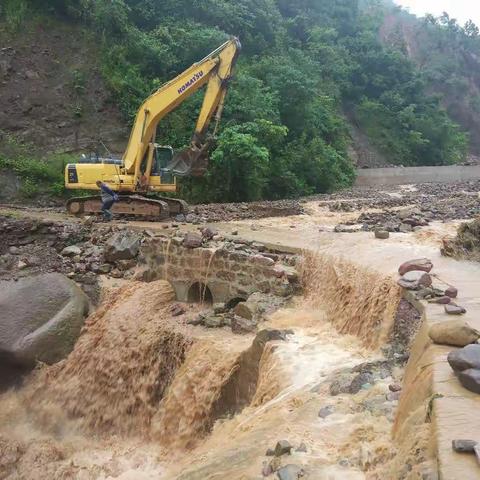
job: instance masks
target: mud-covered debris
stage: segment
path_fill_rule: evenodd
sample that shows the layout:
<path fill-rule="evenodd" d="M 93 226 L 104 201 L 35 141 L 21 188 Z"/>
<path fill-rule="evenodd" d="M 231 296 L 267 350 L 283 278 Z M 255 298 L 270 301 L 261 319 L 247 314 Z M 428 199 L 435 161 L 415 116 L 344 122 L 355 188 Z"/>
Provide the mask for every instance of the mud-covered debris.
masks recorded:
<path fill-rule="evenodd" d="M 457 319 L 439 322 L 431 326 L 429 330 L 429 336 L 434 343 L 462 347 L 476 342 L 480 337 L 480 332 L 469 325 L 463 320 Z"/>

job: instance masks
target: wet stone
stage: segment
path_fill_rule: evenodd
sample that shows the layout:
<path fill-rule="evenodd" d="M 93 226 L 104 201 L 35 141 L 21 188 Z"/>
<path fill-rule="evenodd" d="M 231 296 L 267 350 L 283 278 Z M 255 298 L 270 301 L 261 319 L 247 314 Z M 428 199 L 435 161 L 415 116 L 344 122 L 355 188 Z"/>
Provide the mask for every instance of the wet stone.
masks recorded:
<path fill-rule="evenodd" d="M 329 390 L 331 395 L 334 396 L 345 393 L 348 393 L 352 380 L 352 374 L 340 374 L 330 385 Z"/>
<path fill-rule="evenodd" d="M 473 345 L 468 345 L 463 348 L 449 353 L 447 359 L 451 367 L 455 371 L 462 371 L 470 369 L 480 369 L 480 344 L 471 344 Z"/>
<path fill-rule="evenodd" d="M 356 394 L 361 390 L 363 386 L 368 384 L 373 385 L 375 382 L 373 374 L 367 372 L 363 372 L 365 373 L 360 373 L 356 376 L 355 376 L 350 385 L 348 391 L 351 394 Z"/>
<path fill-rule="evenodd" d="M 253 320 L 246 319 L 235 315 L 231 322 L 231 328 L 233 333 L 242 334 L 255 332 L 257 328 L 257 322 Z"/>
<path fill-rule="evenodd" d="M 469 369 L 460 372 L 457 374 L 460 382 L 466 389 L 477 394 L 480 393 L 480 369 Z"/>
<path fill-rule="evenodd" d="M 452 286 L 446 289 L 444 293 L 445 295 L 450 297 L 452 298 L 456 298 L 458 295 L 458 289 Z"/>
<path fill-rule="evenodd" d="M 452 300 L 451 297 L 447 296 L 441 296 L 443 297 L 439 297 L 432 299 L 429 300 L 429 303 L 436 304 L 442 304 L 447 305 L 445 304 L 450 304 Z"/>
<path fill-rule="evenodd" d="M 304 476 L 304 471 L 299 465 L 289 464 L 282 468 L 277 471 L 277 476 L 279 480 L 297 480 Z"/>
<path fill-rule="evenodd" d="M 329 405 L 328 406 L 322 407 L 319 411 L 318 416 L 323 419 L 333 414 L 335 410 L 334 407 L 335 406 Z"/>
<path fill-rule="evenodd" d="M 274 449 L 270 448 L 268 448 L 265 454 L 267 456 L 274 456 L 275 452 L 274 453 Z"/>
<path fill-rule="evenodd" d="M 388 239 L 390 235 L 390 233 L 386 230 L 375 230 L 375 238 L 380 239 Z"/>
<path fill-rule="evenodd" d="M 452 448 L 455 452 L 462 453 L 469 453 L 473 452 L 475 447 L 477 446 L 478 442 L 474 440 L 469 440 L 459 439 L 457 440 L 453 440 L 452 443 Z"/>
<path fill-rule="evenodd" d="M 303 442 L 298 446 L 300 447 L 297 447 L 295 451 L 297 452 L 301 452 L 306 453 L 307 451 L 307 447 L 305 443 Z"/>
<path fill-rule="evenodd" d="M 461 315 L 466 313 L 466 309 L 463 307 L 452 303 L 450 304 L 445 305 L 445 312 L 450 315 Z"/>
<path fill-rule="evenodd" d="M 397 401 L 399 400 L 401 395 L 401 391 L 397 391 L 395 392 L 390 392 L 386 394 L 386 397 L 387 401 Z"/>
<path fill-rule="evenodd" d="M 433 267 L 432 261 L 427 258 L 418 258 L 414 260 L 408 260 L 408 262 L 403 263 L 398 267 L 398 271 L 399 275 L 403 275 L 414 270 L 421 271 L 428 273 L 430 273 Z"/>
<path fill-rule="evenodd" d="M 293 447 L 292 446 L 287 440 L 280 440 L 282 441 L 278 441 L 275 447 L 274 452 L 275 457 L 279 457 L 285 454 L 290 454 Z"/>
<path fill-rule="evenodd" d="M 414 270 L 408 272 L 401 277 L 397 282 L 401 287 L 412 290 L 417 290 L 423 287 L 427 287 L 431 286 L 432 282 L 431 276 L 427 273 L 423 271 Z"/>
<path fill-rule="evenodd" d="M 389 387 L 388 387 L 391 392 L 397 392 L 402 390 L 402 385 L 397 383 L 393 384 L 390 384 Z"/>
<path fill-rule="evenodd" d="M 188 232 L 185 236 L 183 240 L 183 245 L 184 247 L 193 249 L 202 246 L 202 236 L 194 232 Z"/>

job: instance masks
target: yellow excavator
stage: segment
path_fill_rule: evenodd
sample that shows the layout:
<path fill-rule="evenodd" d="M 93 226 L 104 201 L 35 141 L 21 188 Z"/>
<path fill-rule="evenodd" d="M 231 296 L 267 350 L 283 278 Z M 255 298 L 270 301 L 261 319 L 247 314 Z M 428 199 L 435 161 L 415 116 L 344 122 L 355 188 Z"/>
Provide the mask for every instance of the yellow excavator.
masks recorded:
<path fill-rule="evenodd" d="M 144 196 L 149 193 L 175 192 L 177 188 L 177 177 L 188 176 L 202 176 L 208 167 L 208 151 L 217 129 L 221 116 L 228 87 L 241 46 L 238 38 L 232 38 L 207 56 L 161 87 L 143 102 L 138 111 L 123 158 L 102 158 L 97 155 L 80 159 L 78 163 L 67 165 L 65 169 L 65 185 L 67 189 L 98 190 L 96 183 L 99 179 L 119 194 L 119 201 L 115 203 L 112 209 L 114 213 L 160 218 L 166 217 L 172 214 L 185 213 L 188 209 L 186 201 L 157 195 L 150 197 Z M 204 85 L 206 89 L 204 98 L 190 146 L 186 149 L 175 154 L 171 146 L 161 146 L 156 143 L 156 130 L 159 123 L 164 117 Z M 70 213 L 78 215 L 101 212 L 101 197 L 92 196 L 71 198 L 67 203 L 67 209 Z M 212 135 L 207 134 L 212 117 L 215 117 L 215 127 Z"/>

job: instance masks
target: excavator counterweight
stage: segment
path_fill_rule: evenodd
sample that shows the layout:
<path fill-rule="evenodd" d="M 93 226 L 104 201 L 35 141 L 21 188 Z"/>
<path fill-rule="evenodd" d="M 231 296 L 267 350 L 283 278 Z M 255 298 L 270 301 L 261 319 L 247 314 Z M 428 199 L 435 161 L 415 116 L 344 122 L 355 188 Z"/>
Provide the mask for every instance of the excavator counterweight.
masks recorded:
<path fill-rule="evenodd" d="M 67 189 L 92 190 L 100 190 L 96 182 L 100 180 L 113 191 L 119 194 L 119 201 L 115 202 L 112 211 L 116 213 L 146 217 L 162 218 L 171 214 L 186 213 L 188 206 L 184 201 L 172 198 L 149 195 L 177 191 L 177 177 L 205 175 L 208 165 L 208 156 L 213 137 L 209 135 L 208 130 L 213 117 L 215 120 L 214 137 L 220 120 L 228 87 L 241 46 L 237 38 L 232 38 L 207 56 L 161 87 L 143 102 L 138 111 L 130 135 L 128 144 L 122 159 L 104 158 L 83 159 L 81 162 L 67 165 L 65 171 L 65 185 Z M 206 86 L 204 99 L 189 148 L 174 154 L 172 147 L 157 145 L 156 140 L 156 132 L 159 122 L 168 114 L 203 86 Z M 100 212 L 101 208 L 100 196 L 71 198 L 67 203 L 67 208 L 70 213 L 79 215 Z"/>

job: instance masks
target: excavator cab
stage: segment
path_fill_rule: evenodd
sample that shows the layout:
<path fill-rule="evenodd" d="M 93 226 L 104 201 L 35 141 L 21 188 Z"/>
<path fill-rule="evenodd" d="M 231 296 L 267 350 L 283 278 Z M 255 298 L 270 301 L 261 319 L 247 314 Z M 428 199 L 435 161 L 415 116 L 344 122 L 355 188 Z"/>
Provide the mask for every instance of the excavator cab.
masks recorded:
<path fill-rule="evenodd" d="M 174 156 L 174 152 L 172 146 L 164 146 L 156 144 L 155 145 L 154 155 L 153 159 L 151 172 L 151 176 L 161 176 L 162 180 L 162 183 L 167 183 L 169 184 L 174 183 L 173 173 L 167 170 L 168 165 L 170 165 L 172 161 Z"/>

